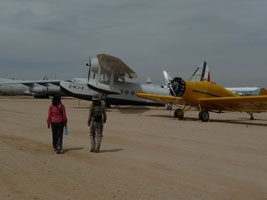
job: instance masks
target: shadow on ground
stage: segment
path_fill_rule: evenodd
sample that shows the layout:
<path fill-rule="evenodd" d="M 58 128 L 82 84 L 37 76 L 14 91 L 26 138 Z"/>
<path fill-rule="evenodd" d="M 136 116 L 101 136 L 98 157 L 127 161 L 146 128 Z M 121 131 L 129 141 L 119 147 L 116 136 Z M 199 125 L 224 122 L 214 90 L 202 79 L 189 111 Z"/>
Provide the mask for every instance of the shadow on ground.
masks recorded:
<path fill-rule="evenodd" d="M 123 107 L 113 108 L 116 109 L 122 114 L 140 114 L 146 112 L 150 110 L 150 108 L 146 107 L 134 106 L 130 106 L 132 107 Z"/>
<path fill-rule="evenodd" d="M 261 119 L 248 120 L 247 118 L 240 118 L 238 119 L 231 119 L 227 120 L 223 119 L 210 119 L 208 123 L 212 122 L 221 123 L 235 124 L 240 125 L 254 126 L 258 126 L 267 127 L 267 120 Z M 175 119 L 178 121 L 198 121 L 202 123 L 206 123 L 207 122 L 203 122 L 197 118 L 189 117 L 183 117 L 185 118 L 181 120 L 179 119 Z M 147 115 L 151 117 L 168 118 L 174 120 L 175 120 L 173 116 L 167 115 Z M 259 123 L 260 122 L 262 123 Z"/>
<path fill-rule="evenodd" d="M 111 152 L 118 152 L 124 150 L 122 149 L 108 149 L 106 150 L 101 150 L 100 153 Z"/>
<path fill-rule="evenodd" d="M 75 151 L 85 149 L 82 147 L 77 147 L 75 148 L 67 148 L 62 150 L 62 154 L 66 153 L 70 151 Z"/>

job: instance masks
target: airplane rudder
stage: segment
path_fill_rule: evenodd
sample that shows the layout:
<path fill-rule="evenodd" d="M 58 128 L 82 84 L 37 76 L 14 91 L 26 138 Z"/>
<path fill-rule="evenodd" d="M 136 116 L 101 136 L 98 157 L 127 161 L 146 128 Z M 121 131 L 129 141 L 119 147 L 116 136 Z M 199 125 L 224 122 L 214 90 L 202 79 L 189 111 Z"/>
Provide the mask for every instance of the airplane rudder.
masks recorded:
<path fill-rule="evenodd" d="M 267 95 L 267 90 L 265 88 L 261 88 L 258 94 L 259 95 Z"/>

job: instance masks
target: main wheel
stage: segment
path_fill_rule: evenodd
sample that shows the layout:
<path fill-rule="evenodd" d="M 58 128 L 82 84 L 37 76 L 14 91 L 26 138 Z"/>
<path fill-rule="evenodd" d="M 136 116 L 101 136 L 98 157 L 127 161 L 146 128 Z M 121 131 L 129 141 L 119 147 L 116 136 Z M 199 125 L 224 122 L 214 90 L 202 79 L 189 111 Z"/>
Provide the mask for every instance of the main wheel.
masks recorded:
<path fill-rule="evenodd" d="M 209 114 L 207 110 L 203 110 L 199 112 L 199 119 L 203 121 L 203 122 L 207 122 L 209 119 Z"/>
<path fill-rule="evenodd" d="M 184 113 L 182 109 L 176 109 L 174 113 L 174 117 L 176 118 L 183 119 Z"/>

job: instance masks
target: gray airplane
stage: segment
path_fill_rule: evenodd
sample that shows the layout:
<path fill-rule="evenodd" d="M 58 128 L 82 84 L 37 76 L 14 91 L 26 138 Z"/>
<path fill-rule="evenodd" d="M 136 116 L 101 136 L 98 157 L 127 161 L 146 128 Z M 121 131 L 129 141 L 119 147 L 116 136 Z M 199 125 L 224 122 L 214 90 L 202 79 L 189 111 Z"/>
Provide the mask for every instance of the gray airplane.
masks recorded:
<path fill-rule="evenodd" d="M 96 58 L 92 59 L 92 62 L 89 58 L 89 63 L 86 65 L 89 67 L 88 78 L 86 79 L 77 78 L 72 81 L 62 81 L 60 85 L 64 93 L 71 96 L 82 99 L 91 100 L 92 98 L 92 94 L 96 91 L 100 92 L 107 106 L 112 105 L 139 105 L 160 106 L 164 106 L 164 104 L 156 103 L 150 100 L 147 100 L 136 96 L 136 92 L 145 91 L 158 94 L 166 94 L 167 90 L 159 85 L 147 84 L 142 84 L 126 81 L 126 78 L 130 79 L 137 78 L 137 74 L 131 69 L 122 61 L 118 58 L 105 54 L 98 54 Z"/>
<path fill-rule="evenodd" d="M 0 92 L 5 94 L 16 95 L 32 95 L 36 98 L 47 98 L 52 95 L 58 94 L 61 95 L 65 95 L 61 90 L 59 85 L 60 85 L 61 80 L 16 80 L 6 79 L 0 78 Z"/>

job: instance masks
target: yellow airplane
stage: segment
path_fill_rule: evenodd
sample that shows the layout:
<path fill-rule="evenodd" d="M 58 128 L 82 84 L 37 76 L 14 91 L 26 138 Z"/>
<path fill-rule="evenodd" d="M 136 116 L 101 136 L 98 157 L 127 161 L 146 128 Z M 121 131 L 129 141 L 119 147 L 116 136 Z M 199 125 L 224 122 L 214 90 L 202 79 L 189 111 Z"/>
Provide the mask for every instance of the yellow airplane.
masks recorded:
<path fill-rule="evenodd" d="M 174 117 L 181 119 L 183 119 L 184 113 L 189 110 L 193 107 L 197 107 L 199 111 L 199 119 L 205 122 L 209 120 L 209 111 L 221 112 L 224 111 L 232 111 L 247 112 L 253 120 L 253 113 L 267 112 L 267 91 L 263 87 L 260 91 L 258 96 L 241 96 L 237 95 L 226 89 L 221 86 L 214 83 L 204 81 L 200 82 L 193 82 L 185 81 L 181 78 L 177 77 L 169 82 L 168 87 L 170 92 L 170 96 L 142 93 L 136 93 L 137 96 L 143 98 L 152 100 L 159 103 L 172 103 L 178 105 L 184 105 L 183 109 L 179 108 L 174 111 Z"/>

